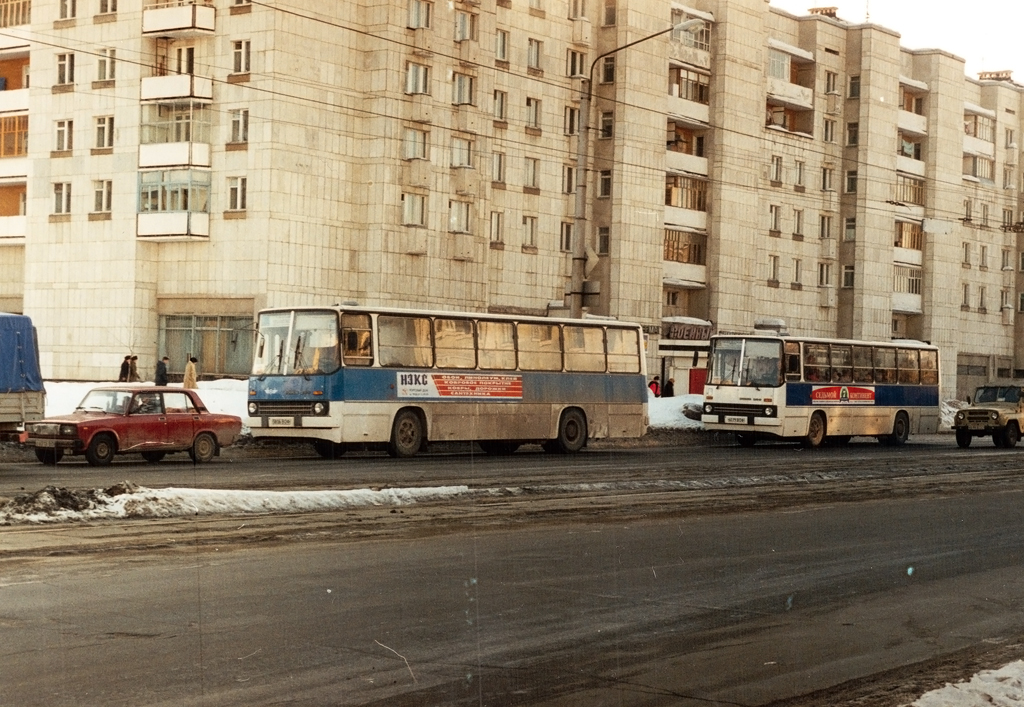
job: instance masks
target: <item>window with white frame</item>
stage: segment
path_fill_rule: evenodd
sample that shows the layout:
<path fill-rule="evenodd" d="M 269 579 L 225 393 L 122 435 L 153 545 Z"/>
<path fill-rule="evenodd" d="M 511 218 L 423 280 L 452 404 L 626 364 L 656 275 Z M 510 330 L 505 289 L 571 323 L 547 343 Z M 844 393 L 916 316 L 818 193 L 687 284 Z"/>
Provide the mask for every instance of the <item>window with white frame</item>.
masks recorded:
<path fill-rule="evenodd" d="M 560 250 L 564 252 L 572 252 L 573 224 L 569 222 L 562 222 L 560 232 Z"/>
<path fill-rule="evenodd" d="M 964 114 L 964 122 L 965 134 L 989 142 L 995 142 L 995 119 L 991 117 L 974 114 Z"/>
<path fill-rule="evenodd" d="M 585 0 L 570 0 L 569 5 L 569 19 L 577 19 L 586 17 L 586 4 Z"/>
<path fill-rule="evenodd" d="M 426 226 L 427 200 L 426 195 L 413 193 L 403 193 L 401 198 L 403 209 L 402 219 L 403 225 L 418 226 Z"/>
<path fill-rule="evenodd" d="M 476 14 L 461 10 L 457 10 L 455 14 L 455 36 L 454 38 L 456 42 L 469 41 L 475 41 L 477 37 L 477 18 Z"/>
<path fill-rule="evenodd" d="M 527 64 L 529 69 L 542 70 L 541 62 L 542 58 L 542 42 L 539 40 L 530 38 L 528 41 Z"/>
<path fill-rule="evenodd" d="M 855 170 L 850 170 L 846 172 L 846 182 L 845 189 L 846 193 L 856 193 L 858 184 L 858 172 Z"/>
<path fill-rule="evenodd" d="M 780 231 L 781 215 L 781 209 L 779 205 L 773 204 L 769 206 L 769 227 L 770 231 Z"/>
<path fill-rule="evenodd" d="M 825 71 L 825 92 L 831 94 L 838 93 L 838 73 L 829 71 Z"/>
<path fill-rule="evenodd" d="M 526 126 L 532 128 L 540 129 L 541 125 L 541 103 L 540 99 L 530 97 L 526 97 Z"/>
<path fill-rule="evenodd" d="M 94 192 L 94 200 L 93 213 L 108 213 L 112 211 L 112 180 L 93 180 Z"/>
<path fill-rule="evenodd" d="M 818 270 L 818 287 L 832 287 L 832 264 L 827 262 L 820 262 Z"/>
<path fill-rule="evenodd" d="M 413 29 L 430 28 L 433 11 L 433 3 L 425 0 L 409 0 L 409 6 L 408 27 Z"/>
<path fill-rule="evenodd" d="M 233 109 L 229 112 L 230 120 L 230 143 L 244 143 L 248 142 L 249 119 L 249 109 Z"/>
<path fill-rule="evenodd" d="M 451 145 L 451 167 L 472 167 L 472 141 L 466 138 L 458 137 L 453 137 Z"/>
<path fill-rule="evenodd" d="M 609 56 L 602 59 L 601 76 L 601 83 L 613 83 L 615 80 L 615 56 Z"/>
<path fill-rule="evenodd" d="M 538 158 L 526 157 L 524 161 L 524 186 L 532 188 L 539 188 L 540 172 L 540 161 Z"/>
<path fill-rule="evenodd" d="M 825 166 L 827 167 L 822 167 L 821 174 L 821 187 L 822 191 L 833 191 L 834 168 Z"/>
<path fill-rule="evenodd" d="M 475 78 L 467 74 L 459 73 L 454 73 L 452 81 L 452 103 L 456 105 L 464 105 L 473 104 L 474 98 Z"/>
<path fill-rule="evenodd" d="M 99 5 L 99 14 L 108 14 L 117 12 L 117 0 L 100 0 Z"/>
<path fill-rule="evenodd" d="M 506 155 L 502 152 L 492 152 L 492 172 L 491 176 L 492 182 L 503 183 L 506 181 L 506 170 L 505 166 L 506 162 Z"/>
<path fill-rule="evenodd" d="M 684 30 L 679 30 L 673 29 L 671 36 L 672 39 L 681 43 L 685 46 L 691 47 L 703 51 L 710 51 L 710 34 L 711 26 L 709 22 L 705 21 L 700 27 L 691 28 Z M 672 12 L 672 21 L 673 27 L 691 19 L 684 11 L 675 8 Z"/>
<path fill-rule="evenodd" d="M 802 259 L 794 258 L 792 262 L 793 264 L 793 275 L 792 284 L 802 285 Z"/>
<path fill-rule="evenodd" d="M 233 73 L 237 74 L 250 72 L 251 40 L 238 40 L 232 42 L 233 54 L 233 66 L 232 64 Z"/>
<path fill-rule="evenodd" d="M 209 201 L 211 173 L 207 170 L 191 169 L 169 169 L 165 170 L 147 170 L 139 173 L 139 213 L 166 212 L 178 212 L 209 213 Z"/>
<path fill-rule="evenodd" d="M 578 77 L 586 75 L 586 53 L 570 49 L 568 49 L 567 54 L 566 75 L 570 77 Z"/>
<path fill-rule="evenodd" d="M 422 130 L 415 128 L 405 128 L 403 132 L 403 159 L 409 160 L 416 159 L 429 159 L 429 154 L 428 149 L 429 135 L 427 131 Z"/>
<path fill-rule="evenodd" d="M 228 210 L 235 211 L 245 210 L 247 201 L 247 178 L 240 176 L 235 176 L 227 178 L 228 194 Z"/>
<path fill-rule="evenodd" d="M 804 217 L 804 210 L 794 208 L 793 213 L 793 235 L 803 235 Z"/>
<path fill-rule="evenodd" d="M 769 49 L 769 62 L 768 71 L 769 77 L 789 82 L 791 77 L 791 57 L 788 53 L 775 49 Z"/>
<path fill-rule="evenodd" d="M 502 243 L 504 240 L 504 212 L 500 211 L 492 211 L 490 218 L 490 242 Z"/>
<path fill-rule="evenodd" d="M 55 139 L 54 150 L 60 152 L 73 150 L 73 120 L 59 120 L 55 122 Z"/>
<path fill-rule="evenodd" d="M 599 136 L 602 139 L 612 138 L 614 134 L 614 111 L 604 111 L 600 113 Z"/>
<path fill-rule="evenodd" d="M 59 182 L 53 184 L 54 202 L 53 214 L 68 214 L 71 210 L 71 182 Z"/>
<path fill-rule="evenodd" d="M 74 83 L 75 57 L 74 53 L 61 53 L 57 55 L 57 70 L 56 85 L 69 85 Z"/>
<path fill-rule="evenodd" d="M 536 246 L 537 242 L 538 224 L 538 220 L 536 216 L 523 216 L 523 223 L 524 228 L 523 239 L 523 244 L 527 246 Z"/>
<path fill-rule="evenodd" d="M 495 90 L 493 94 L 493 108 L 492 115 L 495 120 L 502 121 L 507 120 L 507 103 L 508 99 L 507 92 L 498 90 Z"/>
<path fill-rule="evenodd" d="M 853 288 L 855 285 L 855 267 L 852 265 L 844 265 L 842 271 L 842 288 Z"/>
<path fill-rule="evenodd" d="M 174 72 L 180 75 L 185 74 L 194 74 L 195 58 L 195 46 L 180 46 L 175 48 L 174 63 Z"/>
<path fill-rule="evenodd" d="M 100 149 L 113 147 L 114 141 L 114 116 L 101 116 L 96 118 L 96 138 L 94 147 Z"/>
<path fill-rule="evenodd" d="M 844 219 L 844 241 L 854 241 L 856 238 L 856 217 L 848 217 Z"/>
<path fill-rule="evenodd" d="M 770 181 L 779 183 L 782 182 L 783 176 L 783 158 L 774 154 L 771 158 Z"/>
<path fill-rule="evenodd" d="M 612 196 L 612 170 L 602 170 L 599 172 L 598 185 L 598 198 L 607 198 Z"/>
<path fill-rule="evenodd" d="M 566 106 L 564 113 L 564 135 L 573 135 L 577 134 L 579 127 L 579 109 L 572 106 Z"/>
<path fill-rule="evenodd" d="M 457 233 L 471 233 L 471 206 L 470 202 L 464 201 L 453 200 L 449 202 L 449 231 Z"/>
<path fill-rule="evenodd" d="M 778 282 L 780 271 L 780 259 L 778 255 L 773 254 L 769 254 L 768 259 L 768 280 L 772 282 Z"/>
<path fill-rule="evenodd" d="M 60 20 L 74 19 L 77 15 L 77 0 L 58 0 L 58 16 Z"/>
<path fill-rule="evenodd" d="M 576 189 L 576 170 L 574 166 L 570 165 L 564 165 L 563 169 L 562 192 L 569 194 L 574 193 Z"/>
<path fill-rule="evenodd" d="M 802 187 L 804 186 L 805 174 L 805 162 L 797 160 L 794 164 L 794 185 Z"/>
<path fill-rule="evenodd" d="M 405 92 L 408 94 L 429 94 L 430 67 L 420 64 L 410 62 L 407 64 L 406 79 L 406 88 Z"/>
<path fill-rule="evenodd" d="M 100 48 L 97 53 L 97 81 L 111 81 L 115 79 L 116 75 L 115 66 L 116 68 L 116 50 L 112 48 Z"/>
<path fill-rule="evenodd" d="M 494 58 L 500 61 L 508 61 L 508 31 L 501 29 L 494 31 Z"/>
<path fill-rule="evenodd" d="M 832 229 L 833 217 L 830 215 L 823 214 L 819 216 L 819 238 L 832 238 Z"/>

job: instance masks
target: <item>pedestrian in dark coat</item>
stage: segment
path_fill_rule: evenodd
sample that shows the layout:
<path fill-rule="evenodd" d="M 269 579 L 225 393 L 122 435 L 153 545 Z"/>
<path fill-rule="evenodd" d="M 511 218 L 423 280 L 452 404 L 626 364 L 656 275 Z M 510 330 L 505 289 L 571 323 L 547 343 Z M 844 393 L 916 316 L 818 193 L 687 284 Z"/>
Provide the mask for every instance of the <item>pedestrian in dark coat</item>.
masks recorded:
<path fill-rule="evenodd" d="M 170 358 L 166 356 L 156 363 L 156 369 L 154 381 L 156 386 L 166 386 L 168 383 L 167 365 Z"/>
<path fill-rule="evenodd" d="M 129 367 L 128 382 L 139 382 L 141 379 L 138 373 L 137 366 L 138 355 L 132 355 L 129 360 Z"/>
<path fill-rule="evenodd" d="M 661 396 L 666 398 L 670 397 L 674 397 L 674 378 L 669 378 L 662 388 Z"/>
<path fill-rule="evenodd" d="M 131 355 L 126 355 L 120 367 L 118 382 L 127 382 L 129 378 L 130 368 L 130 363 Z"/>

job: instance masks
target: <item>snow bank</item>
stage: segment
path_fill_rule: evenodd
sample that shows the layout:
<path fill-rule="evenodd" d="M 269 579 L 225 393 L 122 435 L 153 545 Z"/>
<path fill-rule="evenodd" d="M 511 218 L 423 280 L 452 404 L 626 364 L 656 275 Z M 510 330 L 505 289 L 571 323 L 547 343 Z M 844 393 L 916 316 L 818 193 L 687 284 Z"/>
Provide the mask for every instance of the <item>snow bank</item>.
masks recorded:
<path fill-rule="evenodd" d="M 983 671 L 972 677 L 970 681 L 954 685 L 948 684 L 942 688 L 927 692 L 908 707 L 978 707 L 982 706 L 1009 707 L 1020 707 L 1024 702 L 1024 661 L 1016 661 L 996 670 Z"/>

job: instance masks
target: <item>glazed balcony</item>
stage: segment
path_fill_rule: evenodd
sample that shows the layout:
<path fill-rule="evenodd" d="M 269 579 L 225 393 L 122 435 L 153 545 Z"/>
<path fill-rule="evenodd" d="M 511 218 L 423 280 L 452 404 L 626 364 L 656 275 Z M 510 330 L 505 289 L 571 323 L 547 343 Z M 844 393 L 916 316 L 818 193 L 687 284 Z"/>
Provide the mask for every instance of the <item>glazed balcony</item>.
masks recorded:
<path fill-rule="evenodd" d="M 164 37 L 183 38 L 212 35 L 215 30 L 215 10 L 211 0 L 157 0 L 147 4 L 143 10 L 143 35 Z"/>
<path fill-rule="evenodd" d="M 212 79 L 190 74 L 171 74 L 171 75 L 143 77 L 141 84 L 141 101 L 169 101 L 177 99 L 189 99 L 212 100 Z"/>

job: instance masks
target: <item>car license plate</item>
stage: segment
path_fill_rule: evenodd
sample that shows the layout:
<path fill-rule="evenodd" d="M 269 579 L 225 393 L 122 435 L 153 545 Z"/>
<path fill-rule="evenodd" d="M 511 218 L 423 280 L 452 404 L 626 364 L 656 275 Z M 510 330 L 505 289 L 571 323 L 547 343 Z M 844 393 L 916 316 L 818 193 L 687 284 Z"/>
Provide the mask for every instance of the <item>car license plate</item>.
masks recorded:
<path fill-rule="evenodd" d="M 52 448 L 55 447 L 55 440 L 51 439 L 35 439 L 34 443 L 36 447 Z"/>
<path fill-rule="evenodd" d="M 736 424 L 747 424 L 748 419 L 744 416 L 725 416 L 725 423 Z"/>
<path fill-rule="evenodd" d="M 295 427 L 294 418 L 290 417 L 270 417 L 268 420 L 268 427 Z"/>

